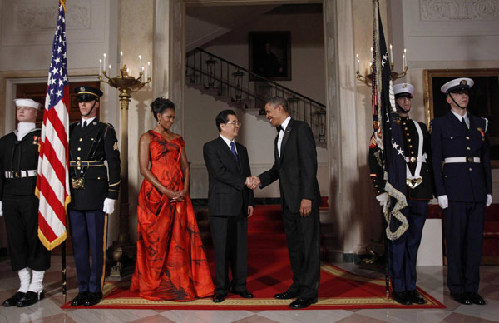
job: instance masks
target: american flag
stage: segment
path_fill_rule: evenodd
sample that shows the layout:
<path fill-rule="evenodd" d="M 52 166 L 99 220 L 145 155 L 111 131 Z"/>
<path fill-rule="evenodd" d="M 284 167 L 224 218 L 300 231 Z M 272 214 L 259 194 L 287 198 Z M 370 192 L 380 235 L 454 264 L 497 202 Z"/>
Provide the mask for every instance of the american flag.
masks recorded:
<path fill-rule="evenodd" d="M 395 108 L 395 101 L 393 93 L 393 83 L 391 77 L 391 70 L 387 48 L 385 40 L 381 18 L 378 9 L 377 20 L 375 20 L 373 43 L 374 52 L 373 73 L 373 103 L 374 109 L 373 120 L 373 124 L 377 124 L 380 128 L 376 129 L 378 138 L 382 138 L 382 142 L 379 146 L 382 151 L 381 155 L 382 157 L 381 163 L 384 169 L 384 177 L 386 184 L 384 189 L 390 197 L 388 207 L 384 215 L 387 223 L 386 233 L 389 240 L 395 240 L 402 236 L 408 228 L 408 223 L 405 214 L 407 211 L 407 204 L 406 165 L 403 146 L 403 136 L 398 114 Z M 379 5 L 377 1 L 375 5 Z"/>
<path fill-rule="evenodd" d="M 39 199 L 38 226 L 38 236 L 44 246 L 50 251 L 67 239 L 66 220 L 67 205 L 70 201 L 70 195 L 68 161 L 68 140 L 69 118 L 68 112 L 69 102 L 69 95 L 67 71 L 67 57 L 65 27 L 65 0 L 59 0 L 58 10 L 57 27 L 53 40 L 51 65 L 49 69 L 47 94 L 43 119 L 41 140 L 37 172 L 37 195 Z"/>

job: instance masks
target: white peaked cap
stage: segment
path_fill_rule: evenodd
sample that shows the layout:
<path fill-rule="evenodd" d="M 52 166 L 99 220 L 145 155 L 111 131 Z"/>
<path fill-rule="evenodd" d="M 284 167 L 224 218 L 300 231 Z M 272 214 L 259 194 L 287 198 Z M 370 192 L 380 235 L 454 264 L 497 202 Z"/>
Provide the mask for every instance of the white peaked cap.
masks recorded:
<path fill-rule="evenodd" d="M 441 91 L 444 93 L 452 92 L 458 90 L 465 90 L 470 88 L 474 85 L 474 81 L 470 78 L 462 77 L 461 78 L 457 78 L 450 81 L 446 83 L 441 87 Z"/>
<path fill-rule="evenodd" d="M 394 96 L 400 95 L 405 93 L 409 94 L 408 96 L 413 99 L 414 89 L 413 85 L 412 85 L 408 83 L 398 83 L 393 86 Z"/>

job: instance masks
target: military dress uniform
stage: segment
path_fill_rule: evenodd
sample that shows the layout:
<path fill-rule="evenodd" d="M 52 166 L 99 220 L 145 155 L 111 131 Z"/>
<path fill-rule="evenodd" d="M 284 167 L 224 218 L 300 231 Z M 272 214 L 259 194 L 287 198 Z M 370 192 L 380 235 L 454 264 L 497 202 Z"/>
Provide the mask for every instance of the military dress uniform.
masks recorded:
<path fill-rule="evenodd" d="M 417 122 L 407 117 L 401 117 L 400 121 L 404 142 L 403 149 L 407 168 L 407 193 L 406 197 L 408 205 L 407 210 L 408 229 L 401 237 L 393 241 L 388 240 L 389 256 L 389 270 L 394 292 L 394 298 L 399 301 L 396 296 L 403 292 L 403 297 L 408 299 L 408 303 L 415 302 L 422 305 L 424 300 L 416 294 L 417 273 L 416 269 L 418 249 L 421 241 L 423 227 L 427 217 L 428 209 L 428 203 L 433 197 L 433 182 L 431 169 L 430 138 L 426 125 L 421 122 Z M 384 194 L 386 182 L 383 178 L 383 170 L 378 160 L 380 150 L 374 135 L 370 141 L 369 154 L 369 164 L 371 171 L 371 178 L 377 194 Z M 394 89 L 395 94 L 399 93 L 403 95 L 407 93 L 405 89 L 400 88 L 396 85 Z M 411 87 L 410 98 L 412 98 L 412 85 Z M 397 84 L 402 85 L 407 83 Z"/>
<path fill-rule="evenodd" d="M 0 169 L 1 173 L 0 186 L 0 201 L 2 201 L 3 209 L 7 231 L 8 247 L 13 271 L 18 271 L 26 267 L 38 271 L 46 271 L 50 266 L 50 252 L 43 246 L 38 237 L 38 209 L 39 201 L 35 194 L 37 177 L 38 151 L 41 134 L 40 128 L 35 128 L 24 136 L 20 142 L 13 131 L 0 139 Z"/>
<path fill-rule="evenodd" d="M 15 295 L 5 300 L 1 305 L 22 307 L 32 305 L 44 298 L 43 285 L 43 279 L 45 272 L 50 266 L 50 253 L 42 244 L 38 236 L 38 216 L 39 200 L 35 194 L 37 178 L 37 171 L 41 130 L 36 127 L 36 112 L 42 105 L 34 100 L 25 98 L 14 99 L 18 123 L 16 131 L 8 134 L 0 139 L 0 215 L 4 214 L 7 231 L 8 247 L 13 271 L 17 271 L 20 282 L 20 287 Z"/>
<path fill-rule="evenodd" d="M 474 116 L 467 112 L 465 116 L 459 120 L 459 116 L 451 112 L 432 121 L 432 134 L 431 139 L 433 155 L 433 168 L 436 193 L 439 198 L 447 196 L 448 207 L 444 208 L 447 261 L 447 285 L 453 297 L 460 302 L 467 304 L 473 303 L 484 305 L 483 299 L 473 299 L 479 288 L 479 273 L 481 258 L 483 229 L 487 196 L 492 194 L 492 182 L 486 119 Z M 452 81 L 442 87 L 443 92 L 451 93 L 453 89 L 448 88 L 457 82 L 465 80 L 463 89 L 468 90 L 473 84 L 471 79 L 461 78 Z M 473 297 L 466 302 L 467 295 Z"/>
<path fill-rule="evenodd" d="M 87 125 L 81 121 L 70 125 L 69 153 L 70 157 L 71 200 L 69 213 L 73 246 L 74 259 L 77 271 L 79 295 L 98 295 L 99 301 L 105 272 L 106 229 L 107 218 L 103 208 L 105 198 L 117 200 L 119 196 L 120 180 L 120 156 L 115 131 L 112 125 L 94 119 Z M 77 306 L 81 302 L 86 305 L 80 297 Z M 90 253 L 92 258 L 91 264 L 89 258 Z"/>

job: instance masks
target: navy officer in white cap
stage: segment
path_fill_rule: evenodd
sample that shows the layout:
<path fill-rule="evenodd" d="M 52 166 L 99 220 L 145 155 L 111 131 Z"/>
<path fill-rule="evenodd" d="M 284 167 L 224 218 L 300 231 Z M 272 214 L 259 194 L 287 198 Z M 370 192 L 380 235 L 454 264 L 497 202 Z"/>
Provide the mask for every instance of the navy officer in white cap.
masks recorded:
<path fill-rule="evenodd" d="M 50 266 L 50 252 L 43 246 L 38 237 L 38 211 L 39 201 L 35 194 L 41 129 L 36 127 L 38 109 L 43 105 L 31 99 L 21 98 L 14 100 L 17 108 L 16 117 L 18 122 L 16 130 L 6 135 L 0 139 L 0 215 L 4 215 L 7 230 L 8 246 L 13 271 L 17 271 L 20 281 L 20 287 L 16 293 L 1 304 L 6 307 L 11 306 L 22 307 L 32 305 L 44 297 L 42 284 L 45 272 Z"/>
<path fill-rule="evenodd" d="M 433 197 L 433 182 L 430 161 L 430 138 L 425 124 L 408 118 L 411 110 L 414 87 L 408 83 L 400 83 L 393 86 L 395 99 L 404 138 L 404 153 L 406 161 L 406 174 L 408 211 L 407 215 L 408 223 L 408 230 L 399 239 L 389 242 L 389 270 L 393 287 L 392 295 L 395 301 L 404 305 L 416 304 L 420 305 L 426 302 L 417 291 L 416 287 L 417 279 L 417 273 L 416 269 L 418 249 L 422 238 L 422 231 L 427 215 L 427 204 Z M 388 199 L 388 194 L 384 189 L 386 182 L 383 178 L 383 171 L 375 155 L 380 153 L 374 135 L 371 140 L 369 152 L 369 164 L 371 171 L 371 178 L 378 194 L 377 199 L 384 207 Z"/>
<path fill-rule="evenodd" d="M 447 284 L 452 296 L 457 302 L 467 305 L 473 304 L 486 305 L 485 300 L 478 294 L 484 220 L 486 207 L 492 203 L 492 181 L 488 139 L 487 134 L 487 120 L 470 114 L 467 108 L 469 103 L 469 92 L 474 83 L 471 78 L 461 77 L 448 82 L 441 87 L 441 91 L 447 94 L 447 102 L 450 106 L 451 111 L 442 117 L 436 118 L 432 121 L 432 134 L 431 138 L 433 155 L 432 160 L 436 192 L 438 203 L 444 211 L 447 253 Z"/>

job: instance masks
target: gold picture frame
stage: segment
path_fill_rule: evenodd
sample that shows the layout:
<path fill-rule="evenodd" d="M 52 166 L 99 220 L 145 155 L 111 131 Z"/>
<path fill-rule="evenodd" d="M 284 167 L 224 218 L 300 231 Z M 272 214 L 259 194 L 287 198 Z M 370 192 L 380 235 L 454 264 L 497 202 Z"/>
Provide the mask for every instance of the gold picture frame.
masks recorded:
<path fill-rule="evenodd" d="M 455 78 L 462 77 L 467 77 L 472 78 L 475 84 L 470 92 L 470 100 L 468 108 L 471 114 L 482 117 L 488 118 L 488 134 L 491 151 L 491 163 L 493 168 L 499 168 L 499 68 L 479 68 L 477 69 L 427 69 L 423 71 L 425 116 L 426 122 L 429 126 L 430 122 L 433 118 L 441 116 L 448 112 L 449 108 L 446 99 L 446 95 L 440 91 L 440 87 L 445 83 Z"/>

